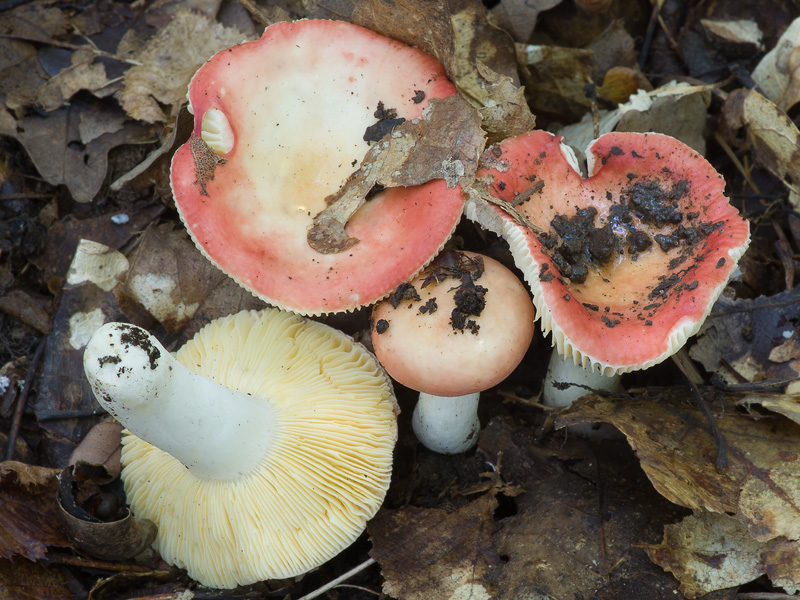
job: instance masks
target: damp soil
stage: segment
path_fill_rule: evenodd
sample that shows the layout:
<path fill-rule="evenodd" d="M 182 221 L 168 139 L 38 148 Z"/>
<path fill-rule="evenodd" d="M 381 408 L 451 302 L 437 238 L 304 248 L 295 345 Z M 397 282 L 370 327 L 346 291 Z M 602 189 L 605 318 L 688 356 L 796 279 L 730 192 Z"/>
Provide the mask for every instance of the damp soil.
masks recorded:
<path fill-rule="evenodd" d="M 461 252 L 450 250 L 444 250 L 434 260 L 421 274 L 422 281 L 419 285 L 421 289 L 431 285 L 449 285 L 448 293 L 452 293 L 455 305 L 450 316 L 450 324 L 454 331 L 477 334 L 480 328 L 474 317 L 479 317 L 485 307 L 487 288 L 477 283 L 484 271 L 483 259 L 479 256 L 469 256 Z M 411 283 L 404 283 L 386 300 L 395 308 L 406 302 L 412 304 L 422 300 L 417 290 Z M 436 298 L 431 298 L 417 308 L 421 314 L 431 315 L 439 310 Z M 375 323 L 375 332 L 382 335 L 390 325 L 386 320 L 382 319 Z"/>
<path fill-rule="evenodd" d="M 679 247 L 680 252 L 669 264 L 670 270 L 676 269 L 694 254 L 696 247 L 722 224 L 718 223 L 701 222 L 699 212 L 686 212 L 681 204 L 690 194 L 690 183 L 682 179 L 667 187 L 653 180 L 636 180 L 636 176 L 629 175 L 631 183 L 621 191 L 618 202 L 610 207 L 608 218 L 598 226 L 595 207 L 577 209 L 574 215 L 557 215 L 551 220 L 549 230 L 539 235 L 545 250 L 551 257 L 558 274 L 574 283 L 583 284 L 591 271 L 595 271 L 612 262 L 616 256 L 628 254 L 632 261 L 636 261 L 640 254 L 656 246 L 664 253 Z M 544 264 L 539 279 L 548 283 L 557 275 Z M 612 201 L 612 193 L 607 191 L 607 199 Z M 654 235 L 652 230 L 661 230 Z"/>

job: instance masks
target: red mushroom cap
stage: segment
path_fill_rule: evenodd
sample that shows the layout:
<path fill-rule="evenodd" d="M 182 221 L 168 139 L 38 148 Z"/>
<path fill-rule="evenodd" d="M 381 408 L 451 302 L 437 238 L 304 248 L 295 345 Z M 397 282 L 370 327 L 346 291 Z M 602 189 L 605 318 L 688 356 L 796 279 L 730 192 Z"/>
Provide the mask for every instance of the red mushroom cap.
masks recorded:
<path fill-rule="evenodd" d="M 584 365 L 598 365 L 606 375 L 647 368 L 668 358 L 697 332 L 749 243 L 749 227 L 723 194 L 724 180 L 703 157 L 676 139 L 661 134 L 611 133 L 600 137 L 587 149 L 588 178 L 584 179 L 574 168 L 576 161 L 571 151 L 556 137 L 542 130 L 505 140 L 492 150 L 497 167 L 480 169 L 478 177 L 491 176 L 490 193 L 510 203 L 540 231 L 521 226 L 504 210 L 493 206 L 501 219 L 499 227 L 532 291 L 544 333 L 552 332 L 557 351 Z M 467 216 L 481 220 L 474 207 L 468 207 Z"/>
<path fill-rule="evenodd" d="M 482 391 L 503 381 L 521 361 L 531 341 L 534 331 L 535 311 L 528 291 L 516 275 L 495 259 L 469 252 L 445 251 L 414 280 L 404 285 L 392 296 L 374 306 L 372 317 L 372 341 L 376 355 L 390 376 L 411 389 L 436 396 L 455 397 Z M 484 288 L 484 292 L 467 287 L 471 284 Z M 458 305 L 461 315 L 453 313 Z"/>
<path fill-rule="evenodd" d="M 268 26 L 261 38 L 220 52 L 199 69 L 190 84 L 188 98 L 196 120 L 192 139 L 179 149 L 172 160 L 171 182 L 178 211 L 197 246 L 220 268 L 252 292 L 272 304 L 304 314 L 346 311 L 377 301 L 421 269 L 439 251 L 456 226 L 464 206 L 460 187 L 448 188 L 441 179 L 416 187 L 388 189 L 367 201 L 348 223 L 347 233 L 361 242 L 341 253 L 321 254 L 309 247 L 306 237 L 314 216 L 326 207 L 325 198 L 336 192 L 359 164 L 369 147 L 364 133 L 382 119 L 376 112 L 396 110 L 396 119 L 419 118 L 431 99 L 454 95 L 455 89 L 436 60 L 422 52 L 358 26 L 338 21 L 305 20 Z M 198 142 L 206 114 L 221 118 L 222 140 L 213 153 Z"/>

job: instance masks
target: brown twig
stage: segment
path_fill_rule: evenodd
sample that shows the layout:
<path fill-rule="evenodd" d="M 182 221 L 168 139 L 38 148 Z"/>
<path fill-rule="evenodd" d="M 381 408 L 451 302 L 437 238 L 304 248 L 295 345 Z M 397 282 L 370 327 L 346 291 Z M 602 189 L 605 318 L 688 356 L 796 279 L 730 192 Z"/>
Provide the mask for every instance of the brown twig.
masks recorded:
<path fill-rule="evenodd" d="M 9 461 L 13 459 L 16 441 L 21 424 L 22 416 L 32 384 L 35 371 L 43 353 L 47 340 L 47 336 L 43 336 L 40 340 L 33 356 L 24 380 L 20 395 L 18 397 L 9 435 L 9 442 L 5 460 Z"/>
<path fill-rule="evenodd" d="M 354 575 L 360 572 L 370 566 L 376 563 L 375 559 L 370 558 L 365 561 L 354 568 L 336 578 L 314 591 L 300 598 L 299 600 L 311 600 L 334 588 Z"/>
<path fill-rule="evenodd" d="M 673 360 L 689 382 L 693 396 L 705 418 L 709 426 L 717 448 L 716 463 L 716 467 L 717 471 L 721 472 L 727 469 L 728 465 L 727 448 L 726 440 L 721 432 L 711 411 L 699 390 L 698 386 L 703 384 L 703 378 L 683 348 L 673 355 Z"/>

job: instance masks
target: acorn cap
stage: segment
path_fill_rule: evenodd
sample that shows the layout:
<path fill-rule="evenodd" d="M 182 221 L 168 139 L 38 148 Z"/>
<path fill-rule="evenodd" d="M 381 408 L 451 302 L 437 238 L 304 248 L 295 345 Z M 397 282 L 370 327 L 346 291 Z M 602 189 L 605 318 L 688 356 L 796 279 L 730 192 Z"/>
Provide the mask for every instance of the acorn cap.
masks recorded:
<path fill-rule="evenodd" d="M 425 53 L 351 23 L 319 20 L 277 23 L 267 28 L 261 38 L 220 52 L 199 69 L 190 83 L 188 97 L 195 120 L 193 137 L 177 151 L 172 161 L 171 182 L 177 209 L 194 242 L 209 259 L 248 290 L 273 305 L 307 315 L 347 311 L 379 300 L 421 269 L 440 250 L 457 225 L 464 207 L 461 187 L 448 188 L 442 179 L 407 188 L 389 188 L 372 196 L 347 222 L 346 233 L 360 242 L 343 251 L 323 254 L 310 247 L 306 236 L 315 216 L 326 208 L 326 198 L 336 193 L 358 167 L 370 146 L 366 139 L 377 140 L 396 123 L 420 117 L 431 99 L 447 97 L 457 93 L 437 61 Z"/>
<path fill-rule="evenodd" d="M 651 133 L 609 133 L 594 141 L 586 151 L 589 178 L 581 178 L 573 152 L 559 138 L 545 131 L 534 131 L 506 140 L 489 150 L 493 166 L 478 170 L 492 195 L 507 202 L 534 227 L 521 226 L 506 210 L 493 205 L 490 213 L 471 201 L 466 216 L 500 233 L 508 242 L 513 255 L 531 289 L 544 334 L 551 333 L 558 352 L 585 366 L 597 366 L 607 375 L 648 368 L 670 357 L 699 329 L 749 244 L 749 226 L 723 193 L 725 181 L 702 156 L 673 137 Z"/>

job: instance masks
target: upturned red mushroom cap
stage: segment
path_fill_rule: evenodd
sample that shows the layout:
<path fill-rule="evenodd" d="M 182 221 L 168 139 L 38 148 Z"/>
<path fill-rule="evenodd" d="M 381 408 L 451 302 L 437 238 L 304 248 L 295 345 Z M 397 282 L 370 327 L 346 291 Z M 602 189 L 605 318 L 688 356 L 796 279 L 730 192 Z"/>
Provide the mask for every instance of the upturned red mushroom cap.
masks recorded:
<path fill-rule="evenodd" d="M 519 225 L 506 210 L 493 207 L 500 219 L 491 224 L 472 204 L 466 214 L 500 232 L 508 241 L 516 261 L 531 288 L 544 333 L 552 332 L 558 352 L 584 365 L 598 365 L 606 375 L 647 368 L 668 358 L 697 332 L 749 243 L 749 227 L 723 194 L 724 180 L 703 157 L 676 139 L 661 134 L 613 133 L 599 137 L 587 150 L 588 178 L 584 179 L 575 169 L 575 157 L 559 138 L 541 130 L 506 140 L 488 151 L 495 167 L 479 170 L 478 176 L 490 179 L 489 193 L 515 207 L 538 231 Z"/>
<path fill-rule="evenodd" d="M 347 223 L 347 233 L 361 242 L 342 252 L 322 254 L 309 247 L 306 235 L 314 217 L 326 207 L 325 198 L 335 193 L 358 167 L 369 146 L 366 138 L 382 135 L 374 126 L 391 128 L 392 120 L 419 118 L 431 99 L 456 93 L 439 63 L 429 55 L 358 26 L 338 21 L 306 20 L 269 26 L 260 39 L 222 51 L 210 59 L 191 80 L 188 97 L 196 120 L 192 137 L 173 157 L 171 180 L 177 208 L 194 241 L 211 260 L 243 286 L 270 303 L 303 314 L 347 311 L 378 300 L 416 273 L 439 251 L 459 220 L 463 206 L 462 190 L 439 179 L 419 186 L 388 189 L 367 201 Z"/>

